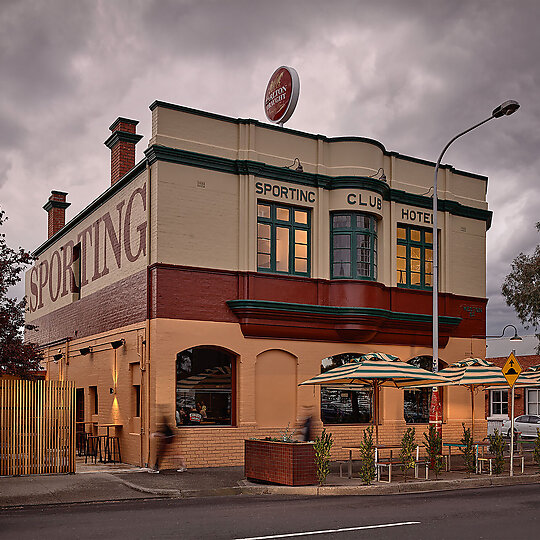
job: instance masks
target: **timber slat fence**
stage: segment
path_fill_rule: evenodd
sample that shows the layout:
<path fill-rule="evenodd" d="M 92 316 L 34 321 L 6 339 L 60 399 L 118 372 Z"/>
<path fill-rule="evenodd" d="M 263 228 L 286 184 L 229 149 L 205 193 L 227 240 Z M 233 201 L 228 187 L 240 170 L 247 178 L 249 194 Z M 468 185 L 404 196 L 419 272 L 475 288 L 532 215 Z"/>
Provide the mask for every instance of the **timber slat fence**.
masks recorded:
<path fill-rule="evenodd" d="M 48 381 L 4 380 L 0 379 L 0 475 L 17 475 L 63 473 L 75 473 L 75 389 L 73 381 Z"/>

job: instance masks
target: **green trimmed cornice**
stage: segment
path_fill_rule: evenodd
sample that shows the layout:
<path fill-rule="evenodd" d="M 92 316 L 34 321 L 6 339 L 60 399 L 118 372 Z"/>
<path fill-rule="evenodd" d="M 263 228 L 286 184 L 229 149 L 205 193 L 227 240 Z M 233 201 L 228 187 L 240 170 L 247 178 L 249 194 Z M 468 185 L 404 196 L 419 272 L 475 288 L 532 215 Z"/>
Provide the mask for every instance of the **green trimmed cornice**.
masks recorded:
<path fill-rule="evenodd" d="M 397 312 L 376 308 L 352 307 L 342 307 L 293 303 L 255 300 L 248 300 L 243 299 L 226 301 L 233 312 L 244 312 L 247 310 L 254 312 L 286 312 L 305 316 L 314 315 L 319 315 L 342 318 L 345 317 L 374 317 L 389 320 L 387 321 L 416 322 L 428 324 L 432 323 L 432 316 L 427 314 L 421 314 L 401 312 Z M 439 316 L 439 323 L 443 325 L 452 326 L 458 326 L 462 319 L 459 317 Z"/>
<path fill-rule="evenodd" d="M 337 142 L 360 142 L 374 145 L 378 147 L 386 156 L 399 158 L 404 160 L 429 166 L 435 168 L 435 163 L 430 161 L 406 155 L 393 151 L 388 151 L 380 141 L 368 138 L 355 136 L 328 137 L 318 134 L 314 134 L 271 124 L 268 124 L 252 119 L 233 118 L 218 114 L 156 100 L 149 107 L 151 111 L 159 107 L 185 113 L 239 125 L 253 125 L 265 129 L 276 131 L 314 140 L 319 140 L 330 143 Z M 456 169 L 452 166 L 447 164 L 441 164 L 440 169 L 447 169 L 462 175 L 481 180 L 487 182 L 488 178 L 486 176 Z"/>
<path fill-rule="evenodd" d="M 425 196 L 408 193 L 402 190 L 390 188 L 387 183 L 377 179 L 363 176 L 333 176 L 297 171 L 250 160 L 234 160 L 158 145 L 152 145 L 144 152 L 150 164 L 161 161 L 196 167 L 231 174 L 251 175 L 270 180 L 293 183 L 315 188 L 319 187 L 330 190 L 339 189 L 363 189 L 372 191 L 381 195 L 384 200 L 428 209 L 432 209 L 432 198 Z M 450 214 L 486 222 L 487 229 L 491 227 L 492 211 L 485 210 L 463 205 L 455 201 L 443 199 L 439 199 L 439 210 Z"/>

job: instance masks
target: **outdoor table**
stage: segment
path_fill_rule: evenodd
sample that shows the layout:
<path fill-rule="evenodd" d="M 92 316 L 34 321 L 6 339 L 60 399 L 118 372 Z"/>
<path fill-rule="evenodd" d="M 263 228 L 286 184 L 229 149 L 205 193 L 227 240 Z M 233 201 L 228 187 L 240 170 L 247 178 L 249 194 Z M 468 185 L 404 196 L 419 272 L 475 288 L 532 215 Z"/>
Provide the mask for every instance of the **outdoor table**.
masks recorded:
<path fill-rule="evenodd" d="M 101 424 L 97 423 L 97 428 L 106 428 L 106 436 L 104 436 L 104 454 L 103 463 L 109 463 L 114 461 L 111 457 L 110 446 L 110 428 L 121 428 L 124 424 L 116 423 L 105 423 Z"/>
<path fill-rule="evenodd" d="M 463 443 L 459 442 L 445 442 L 441 445 L 448 448 L 448 471 L 452 470 L 451 469 L 451 448 L 457 448 L 461 449 L 467 446 Z M 477 466 L 476 467 L 476 471 L 478 474 L 478 464 L 479 448 L 482 447 L 482 454 L 484 448 L 490 445 L 490 443 L 486 441 L 482 441 L 478 442 L 474 442 L 473 445 L 475 448 Z"/>
<path fill-rule="evenodd" d="M 381 450 L 390 450 L 390 461 L 393 457 L 393 450 L 400 450 L 402 445 L 398 444 L 391 445 L 389 444 L 380 444 L 374 445 L 375 451 L 375 464 L 377 464 Z M 361 447 L 359 446 L 353 446 L 349 447 L 342 447 L 349 452 L 348 469 L 348 478 L 352 478 L 352 457 L 353 451 L 360 451 Z M 420 461 L 419 460 L 419 445 L 416 445 L 416 462 Z"/>

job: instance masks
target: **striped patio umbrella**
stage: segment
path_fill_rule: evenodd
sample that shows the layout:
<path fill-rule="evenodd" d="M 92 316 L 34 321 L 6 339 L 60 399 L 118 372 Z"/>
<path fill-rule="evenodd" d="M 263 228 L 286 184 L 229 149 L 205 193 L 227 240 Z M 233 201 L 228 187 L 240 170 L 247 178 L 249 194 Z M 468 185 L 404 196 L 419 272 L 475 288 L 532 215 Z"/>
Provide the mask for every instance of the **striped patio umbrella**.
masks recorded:
<path fill-rule="evenodd" d="M 359 357 L 348 363 L 325 372 L 303 382 L 299 385 L 337 386 L 342 385 L 363 384 L 373 389 L 374 407 L 373 423 L 375 424 L 376 442 L 378 443 L 379 390 L 381 386 L 389 386 L 399 388 L 414 380 L 424 383 L 444 383 L 449 382 L 445 377 L 403 362 L 397 356 L 381 353 L 369 353 Z"/>
<path fill-rule="evenodd" d="M 434 384 L 426 384 L 419 381 L 411 381 L 403 383 L 406 386 L 411 386 L 417 388 L 423 388 L 431 386 L 445 386 L 460 385 L 469 388 L 471 395 L 472 425 L 471 433 L 474 439 L 474 392 L 480 388 L 508 386 L 508 382 L 504 376 L 501 368 L 486 360 L 478 358 L 467 358 L 457 362 L 437 373 L 446 378 L 447 382 L 438 382 Z"/>

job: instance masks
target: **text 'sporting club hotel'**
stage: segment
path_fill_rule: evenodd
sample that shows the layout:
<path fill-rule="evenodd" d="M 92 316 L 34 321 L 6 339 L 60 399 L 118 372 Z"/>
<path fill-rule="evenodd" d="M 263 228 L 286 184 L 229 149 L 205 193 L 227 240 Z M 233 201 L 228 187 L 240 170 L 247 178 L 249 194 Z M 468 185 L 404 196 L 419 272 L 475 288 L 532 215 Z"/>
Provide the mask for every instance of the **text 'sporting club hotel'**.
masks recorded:
<path fill-rule="evenodd" d="M 177 443 L 189 466 L 241 465 L 245 438 L 277 435 L 302 420 L 307 406 L 313 406 L 315 434 L 325 426 L 334 436 L 333 458 L 346 457 L 340 447 L 357 442 L 373 414 L 371 393 L 357 390 L 298 387 L 299 383 L 342 361 L 342 353 L 386 352 L 431 370 L 432 186 L 434 163 L 387 151 L 380 142 L 359 137 L 329 138 L 250 120 L 235 119 L 157 101 L 152 104 L 152 134 L 142 160 L 135 165 L 136 121 L 118 117 L 105 144 L 111 149 L 111 186 L 65 226 L 66 193 L 54 191 L 45 207 L 49 215 L 49 239 L 34 252 L 39 258 L 26 275 L 27 321 L 40 327 L 31 337 L 44 347 L 49 377 L 76 381 L 78 420 L 118 424 L 123 462 L 138 464 L 153 463 L 154 444 L 151 435 L 164 413 L 177 428 Z M 471 339 L 485 332 L 485 240 L 491 217 L 486 202 L 487 177 L 443 166 L 439 172 L 440 320 L 440 366 L 486 351 L 483 339 Z M 395 443 L 409 424 L 415 426 L 420 437 L 427 428 L 430 390 L 408 391 L 389 388 L 381 390 L 379 439 Z M 450 387 L 442 390 L 444 438 L 460 438 L 462 421 L 470 425 L 470 397 L 467 389 Z M 483 393 L 477 394 L 476 412 L 483 416 Z M 475 421 L 478 436 L 486 424 L 481 415 Z"/>

